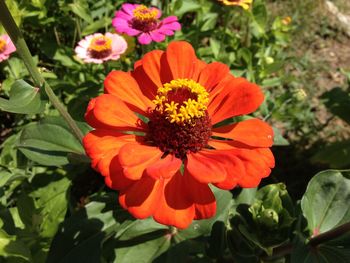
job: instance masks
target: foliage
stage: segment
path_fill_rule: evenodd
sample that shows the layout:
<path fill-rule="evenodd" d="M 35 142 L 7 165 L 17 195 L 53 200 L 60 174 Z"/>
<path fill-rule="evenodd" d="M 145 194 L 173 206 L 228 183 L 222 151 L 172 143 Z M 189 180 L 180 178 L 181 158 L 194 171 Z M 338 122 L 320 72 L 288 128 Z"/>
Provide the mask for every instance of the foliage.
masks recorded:
<path fill-rule="evenodd" d="M 0 118 L 11 112 L 10 124 L 0 123 L 1 130 L 10 130 L 6 135 L 0 135 L 0 261 L 11 262 L 175 262 L 220 262 L 224 261 L 247 262 L 332 262 L 346 263 L 350 256 L 349 211 L 350 185 L 350 170 L 327 170 L 314 175 L 301 199 L 288 194 L 288 184 L 265 181 L 260 189 L 235 189 L 230 192 L 216 189 L 217 213 L 213 218 L 193 222 L 188 229 L 180 230 L 159 224 L 151 219 L 135 220 L 117 204 L 117 196 L 101 182 L 101 177 L 94 172 L 81 144 L 42 91 L 43 87 L 36 87 L 23 62 L 17 54 L 0 64 L 1 91 L 0 106 Z M 111 18 L 124 1 L 62 0 L 6 1 L 33 54 L 37 68 L 68 110 L 85 135 L 91 128 L 83 120 L 89 99 L 102 93 L 105 76 L 113 69 L 129 71 L 146 50 L 164 49 L 171 39 L 190 41 L 195 48 L 198 56 L 207 62 L 219 61 L 228 65 L 235 76 L 243 76 L 261 85 L 265 94 L 265 101 L 254 116 L 270 122 L 275 126 L 275 147 L 305 142 L 284 137 L 293 133 L 307 141 L 317 133 L 314 116 L 301 80 L 290 71 L 290 66 L 299 69 L 306 66 L 290 52 L 296 28 L 294 22 L 285 18 L 273 15 L 265 1 L 255 0 L 250 10 L 220 5 L 217 1 L 203 0 L 141 1 L 161 8 L 165 14 L 178 16 L 183 29 L 164 42 L 142 47 L 136 44 L 132 38 L 127 38 L 129 49 L 120 60 L 98 65 L 83 63 L 74 56 L 74 47 L 79 40 L 92 33 L 112 31 Z M 312 158 L 313 163 L 326 163 L 330 169 L 349 169 L 350 140 L 345 139 L 323 145 Z M 320 96 L 329 112 L 349 124 L 349 87 L 332 89 Z M 233 123 L 234 119 L 227 119 L 226 123 Z"/>

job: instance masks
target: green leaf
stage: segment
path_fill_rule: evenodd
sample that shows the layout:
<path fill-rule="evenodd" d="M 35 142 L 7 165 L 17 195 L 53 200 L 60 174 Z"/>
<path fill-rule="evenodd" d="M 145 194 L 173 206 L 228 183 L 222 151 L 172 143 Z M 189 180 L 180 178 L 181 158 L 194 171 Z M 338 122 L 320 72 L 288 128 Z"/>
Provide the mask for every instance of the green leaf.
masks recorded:
<path fill-rule="evenodd" d="M 335 115 L 339 117 L 345 121 L 349 124 L 350 124 L 350 114 L 349 116 L 350 108 L 350 93 L 349 91 L 345 91 L 340 88 L 335 88 L 331 90 L 324 93 L 321 97 L 324 101 L 325 106 Z"/>
<path fill-rule="evenodd" d="M 26 126 L 22 131 L 18 146 L 21 152 L 29 159 L 44 165 L 51 166 L 49 165 L 57 166 L 64 165 L 69 163 L 67 156 L 67 153 L 84 154 L 84 150 L 82 146 L 63 121 L 57 121 L 57 119 L 47 119 L 37 123 L 32 123 Z"/>
<path fill-rule="evenodd" d="M 174 237 L 175 241 L 179 242 L 188 239 L 194 238 L 205 235 L 209 235 L 211 231 L 212 226 L 216 221 L 220 221 L 225 222 L 228 220 L 229 212 L 233 205 L 232 194 L 228 191 L 221 190 L 215 187 L 212 187 L 212 192 L 213 190 L 216 200 L 217 204 L 216 215 L 209 219 L 194 221 L 187 229 L 183 230 L 179 230 L 177 234 Z"/>
<path fill-rule="evenodd" d="M 40 236 L 47 238 L 53 237 L 57 231 L 59 224 L 64 220 L 68 204 L 67 199 L 67 194 L 71 183 L 69 179 L 65 177 L 57 181 L 54 181 L 42 187 L 35 186 L 36 190 L 30 193 L 30 196 L 35 200 L 35 204 L 36 208 L 40 211 L 41 220 L 40 229 Z M 44 175 L 47 176 L 47 174 Z"/>
<path fill-rule="evenodd" d="M 341 141 L 332 143 L 326 146 L 311 158 L 311 161 L 315 163 L 322 163 L 329 164 L 331 168 L 342 168 L 349 167 L 350 165 L 350 140 L 345 140 L 347 141 Z"/>
<path fill-rule="evenodd" d="M 183 0 L 181 5 L 180 8 L 176 9 L 174 13 L 174 14 L 180 18 L 186 13 L 189 12 L 195 11 L 201 8 L 201 4 L 194 0 Z"/>
<path fill-rule="evenodd" d="M 202 32 L 211 30 L 215 28 L 217 22 L 218 16 L 218 14 L 216 13 L 206 13 L 203 18 L 204 23 L 202 24 L 201 29 Z"/>
<path fill-rule="evenodd" d="M 50 251 L 47 259 L 47 263 L 70 262 L 80 263 L 93 262 L 101 262 L 102 249 L 102 245 L 106 238 L 107 237 L 112 237 L 115 231 L 117 231 L 121 221 L 125 219 L 123 212 L 117 205 L 117 196 L 112 194 L 98 200 L 90 202 L 86 206 L 63 222 L 51 245 Z"/>
<path fill-rule="evenodd" d="M 45 107 L 46 101 L 41 99 L 41 95 L 39 91 L 39 88 L 35 88 L 30 85 L 23 80 L 16 80 L 12 86 L 10 93 L 10 97 L 8 100 L 0 97 L 0 109 L 4 111 L 15 113 L 24 114 L 34 114 L 39 113 L 43 111 Z"/>
<path fill-rule="evenodd" d="M 349 204 L 350 198 L 350 179 L 348 179 L 349 173 L 350 171 L 327 170 L 319 173 L 312 178 L 301 201 L 301 206 L 304 217 L 307 219 L 309 229 L 312 235 L 317 235 L 333 228 L 339 225 L 350 221 L 350 208 Z"/>
<path fill-rule="evenodd" d="M 82 35 L 84 36 L 96 32 L 100 29 L 105 27 L 106 25 L 110 25 L 111 23 L 111 18 L 105 18 L 105 17 L 101 19 L 92 23 L 85 27 L 82 31 Z"/>
<path fill-rule="evenodd" d="M 93 23 L 93 20 L 90 14 L 90 12 L 87 7 L 80 3 L 71 3 L 73 4 L 69 4 L 69 6 L 72 12 L 88 23 L 90 24 Z"/>
<path fill-rule="evenodd" d="M 287 141 L 282 135 L 279 129 L 278 129 L 274 127 L 273 129 L 274 131 L 274 144 L 272 145 L 277 146 L 285 146 L 289 145 L 288 139 Z"/>
<path fill-rule="evenodd" d="M 7 234 L 6 232 L 1 229 L 0 230 L 0 256 L 7 258 L 10 257 L 14 257 L 23 259 L 26 261 L 30 261 L 31 257 L 30 251 L 29 250 L 24 244 L 22 241 L 16 239 L 16 236 L 12 236 Z"/>

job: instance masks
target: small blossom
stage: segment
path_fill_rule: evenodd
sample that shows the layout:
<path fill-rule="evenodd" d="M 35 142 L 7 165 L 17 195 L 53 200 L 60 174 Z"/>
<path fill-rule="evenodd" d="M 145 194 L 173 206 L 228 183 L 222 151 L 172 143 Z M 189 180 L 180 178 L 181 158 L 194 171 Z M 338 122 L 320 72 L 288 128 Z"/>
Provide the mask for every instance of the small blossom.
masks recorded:
<path fill-rule="evenodd" d="M 164 41 L 166 36 L 170 36 L 174 34 L 174 31 L 180 30 L 181 26 L 176 16 L 170 16 L 160 21 L 161 12 L 158 8 L 152 7 L 149 8 L 143 5 L 135 4 L 125 3 L 120 10 L 115 13 L 115 17 L 112 22 L 113 25 L 116 31 L 120 33 L 125 33 L 131 36 L 138 36 L 138 41 L 140 44 L 147 45 L 153 41 L 158 42 Z"/>
<path fill-rule="evenodd" d="M 8 59 L 11 53 L 15 52 L 16 50 L 16 48 L 8 35 L 1 35 L 0 38 L 0 62 Z"/>
<path fill-rule="evenodd" d="M 230 6 L 240 6 L 244 9 L 246 10 L 249 9 L 250 5 L 252 4 L 253 0 L 217 0 L 220 2 L 225 5 Z"/>
<path fill-rule="evenodd" d="M 288 17 L 284 17 L 282 20 L 282 23 L 287 26 L 288 25 L 292 22 L 292 18 L 290 16 L 286 16 Z"/>
<path fill-rule="evenodd" d="M 86 63 L 93 63 L 100 64 L 106 61 L 111 60 L 118 60 L 122 54 L 126 51 L 127 47 L 127 43 L 124 38 L 117 34 L 109 33 L 109 32 L 105 34 L 97 33 L 87 36 L 80 41 L 75 49 L 76 55 Z"/>

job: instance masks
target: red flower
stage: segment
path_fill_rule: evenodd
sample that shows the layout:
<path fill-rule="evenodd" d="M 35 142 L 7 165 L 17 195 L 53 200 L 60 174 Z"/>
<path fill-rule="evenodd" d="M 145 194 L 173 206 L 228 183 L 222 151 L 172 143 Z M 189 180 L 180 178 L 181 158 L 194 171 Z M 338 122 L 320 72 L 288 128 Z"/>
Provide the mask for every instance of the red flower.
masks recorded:
<path fill-rule="evenodd" d="M 127 73 L 120 71 L 112 71 L 105 80 L 105 94 L 91 100 L 86 113 L 86 120 L 95 129 L 84 137 L 84 146 L 92 161 L 92 167 L 99 171 L 105 178 L 105 182 L 109 187 L 120 191 L 119 203 L 134 216 L 141 219 L 152 216 L 159 223 L 185 228 L 195 219 L 203 219 L 212 217 L 216 210 L 215 198 L 208 184 L 212 184 L 222 189 L 231 189 L 238 185 L 242 187 L 256 187 L 263 178 L 269 175 L 274 164 L 274 158 L 269 148 L 273 142 L 273 130 L 267 123 L 255 118 L 222 127 L 215 125 L 228 118 L 251 113 L 256 110 L 263 101 L 264 97 L 259 87 L 242 78 L 231 76 L 228 66 L 216 62 L 208 64 L 198 59 L 191 45 L 186 42 L 172 42 L 165 51 L 155 50 L 148 53 L 140 60 L 135 63 L 134 71 Z"/>

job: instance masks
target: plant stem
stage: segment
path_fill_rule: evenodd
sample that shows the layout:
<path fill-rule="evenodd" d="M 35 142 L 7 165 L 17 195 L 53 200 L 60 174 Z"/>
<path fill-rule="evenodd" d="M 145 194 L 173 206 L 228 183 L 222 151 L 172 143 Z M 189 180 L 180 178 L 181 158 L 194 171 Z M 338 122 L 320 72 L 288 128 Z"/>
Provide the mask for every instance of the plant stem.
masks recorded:
<path fill-rule="evenodd" d="M 314 247 L 320 244 L 325 242 L 336 238 L 348 232 L 350 232 L 350 222 L 349 222 L 340 226 L 325 232 L 314 237 L 310 239 L 309 244 L 308 242 L 309 245 Z"/>
<path fill-rule="evenodd" d="M 16 46 L 17 52 L 23 60 L 26 67 L 33 79 L 35 85 L 40 88 L 40 92 L 43 94 L 43 88 L 50 101 L 53 105 L 59 112 L 65 120 L 75 135 L 79 140 L 81 142 L 84 135 L 83 134 L 73 119 L 54 93 L 49 85 L 41 75 L 38 70 L 36 66 L 26 43 L 21 33 L 7 7 L 4 0 L 0 0 L 0 21 L 9 35 L 15 46 Z"/>

